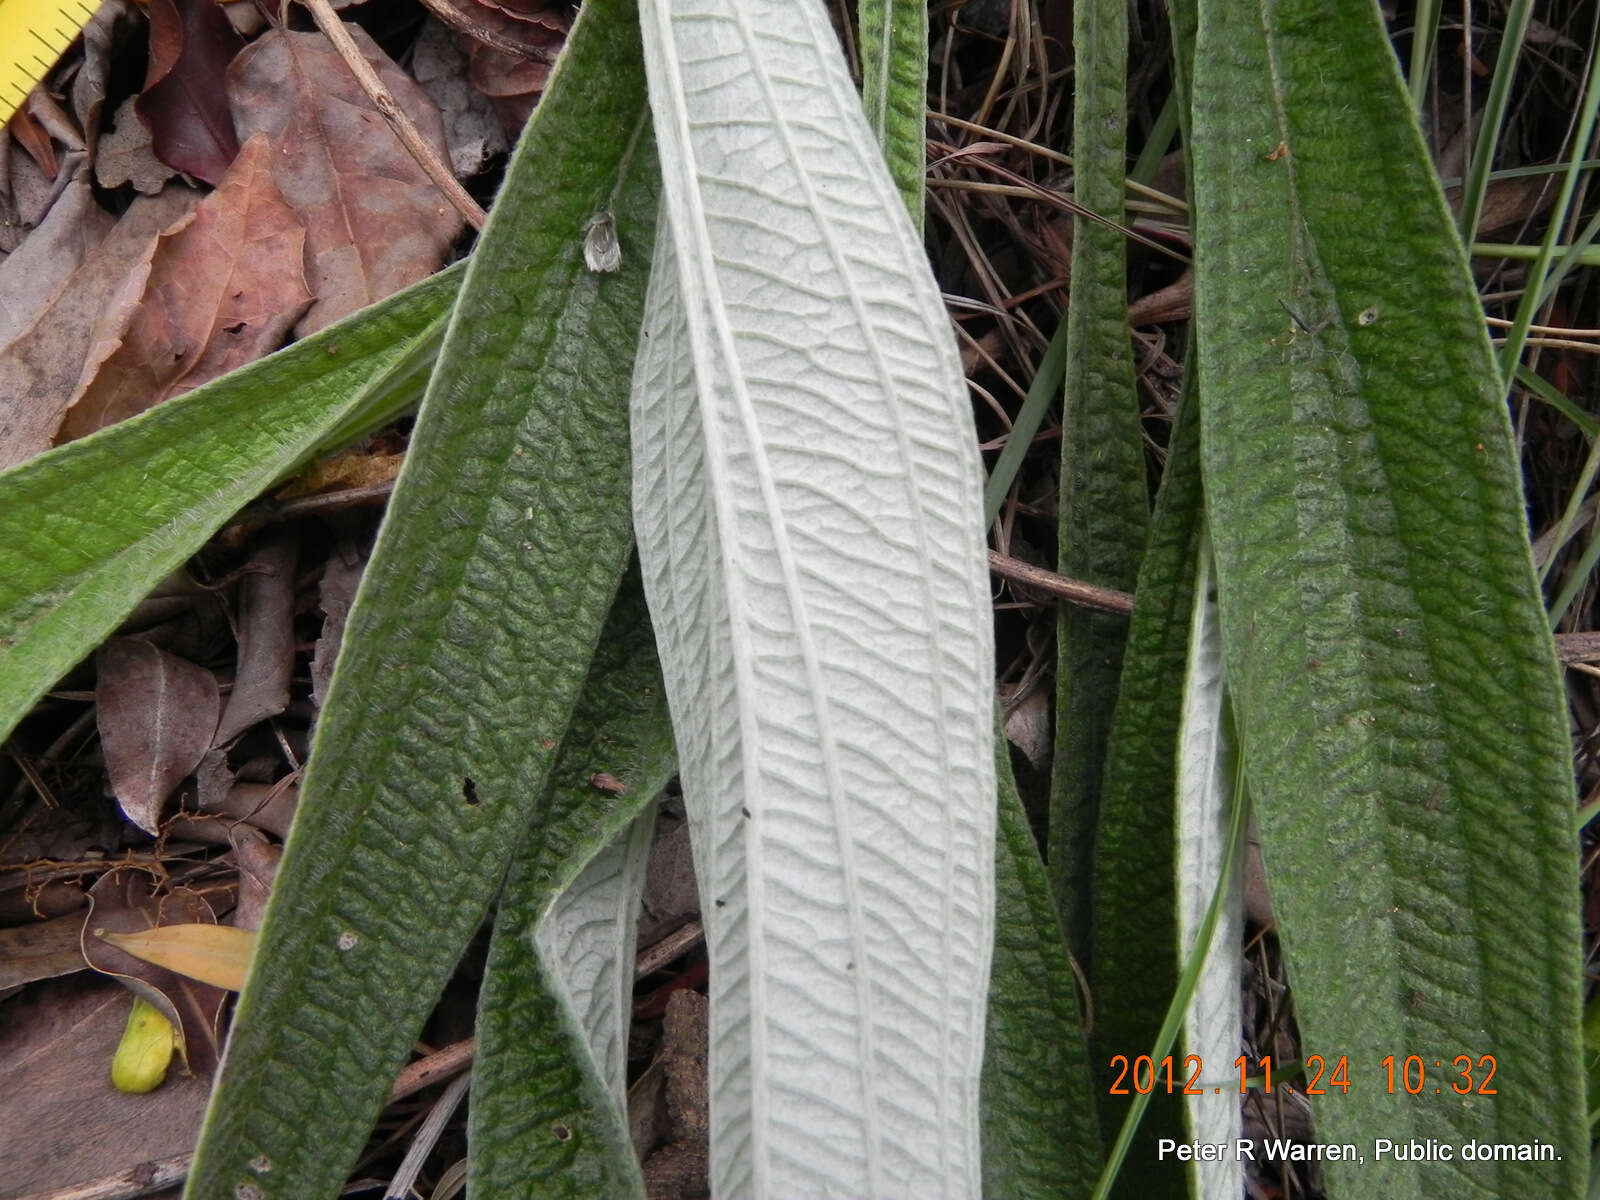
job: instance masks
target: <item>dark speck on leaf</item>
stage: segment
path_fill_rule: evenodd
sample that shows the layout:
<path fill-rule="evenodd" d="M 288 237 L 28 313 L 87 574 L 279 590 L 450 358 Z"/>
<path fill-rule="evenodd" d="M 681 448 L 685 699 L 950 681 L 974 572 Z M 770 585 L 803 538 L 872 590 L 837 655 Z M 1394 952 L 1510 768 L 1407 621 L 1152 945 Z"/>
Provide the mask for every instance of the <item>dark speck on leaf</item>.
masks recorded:
<path fill-rule="evenodd" d="M 462 781 L 462 792 L 463 798 L 468 805 L 476 807 L 480 802 L 475 783 L 470 777 L 464 777 Z"/>

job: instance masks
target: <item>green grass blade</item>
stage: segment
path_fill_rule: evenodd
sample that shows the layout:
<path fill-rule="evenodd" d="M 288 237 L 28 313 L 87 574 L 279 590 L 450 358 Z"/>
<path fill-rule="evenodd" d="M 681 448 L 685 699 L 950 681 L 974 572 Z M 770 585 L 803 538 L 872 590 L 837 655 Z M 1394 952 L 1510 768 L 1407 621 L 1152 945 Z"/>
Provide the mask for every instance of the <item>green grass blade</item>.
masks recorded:
<path fill-rule="evenodd" d="M 926 160 L 924 115 L 927 107 L 928 7 L 926 0 L 863 0 L 859 7 L 859 28 L 863 81 L 863 105 L 871 130 L 880 143 L 891 176 L 908 209 L 914 226 L 920 231 L 923 225 Z"/>
<path fill-rule="evenodd" d="M 1098 585 L 1128 590 L 1135 584 L 1148 521 L 1147 485 L 1129 331 L 1126 322 L 1126 249 L 1122 235 L 1100 223 L 1075 216 L 1065 374 L 1058 558 L 1060 572 Z M 1047 859 L 1071 950 L 1086 963 L 1094 839 L 1106 743 L 1128 625 L 1125 617 L 1064 605 L 1059 613 L 1055 752 Z M 1124 218 L 1126 0 L 1082 0 L 1074 6 L 1075 55 L 1075 186 L 1080 204 L 1120 225 Z"/>
<path fill-rule="evenodd" d="M 1060 390 L 1064 381 L 1068 338 L 1068 322 L 1061 321 L 1036 369 L 1027 394 L 985 485 L 984 502 L 986 524 L 992 524 L 997 517 L 1019 469 L 1046 415 Z"/>
<path fill-rule="evenodd" d="M 1509 421 L 1476 295 L 1375 7 L 1278 0 L 1249 5 L 1202 0 L 1195 63 L 1194 185 L 1198 225 L 1196 296 L 1205 492 L 1216 555 L 1228 679 L 1305 1046 L 1350 1057 L 1350 1095 L 1316 1109 L 1324 1142 L 1370 1144 L 1373 1137 L 1552 1145 L 1561 1162 L 1327 1163 L 1330 1195 L 1578 1195 L 1588 1175 L 1578 1028 L 1580 952 L 1570 750 L 1555 656 L 1535 586 Z M 1358 1071 L 1380 1084 L 1387 1054 L 1421 1056 L 1442 1093 L 1424 1102 L 1353 1085 Z M 1459 1101 L 1442 1073 L 1458 1054 L 1497 1056 L 1496 1096 Z"/>
<path fill-rule="evenodd" d="M 554 759 L 630 550 L 627 393 L 653 231 L 657 176 L 646 127 L 637 25 L 626 0 L 588 3 L 520 146 L 467 275 L 390 509 L 353 610 L 252 969 L 240 1005 L 186 1194 L 204 1200 L 252 1188 L 254 1196 L 312 1200 L 336 1195 L 428 1010 L 485 910 Z M 592 273 L 584 264 L 585 227 L 597 212 L 613 212 L 623 260 L 617 274 Z"/>
<path fill-rule="evenodd" d="M 1423 110 L 1427 87 L 1427 81 L 1431 73 L 1440 16 L 1440 0 L 1417 0 L 1413 23 L 1411 53 L 1409 65 L 1408 84 L 1413 109 L 1420 114 Z"/>
<path fill-rule="evenodd" d="M 1203 503 L 1201 492 L 1199 414 L 1190 380 L 1171 435 L 1167 462 L 1137 586 L 1117 704 L 1108 745 L 1095 864 L 1092 983 L 1096 1000 L 1095 1067 L 1101 1086 L 1100 1120 L 1108 1144 L 1125 1119 L 1129 1100 L 1107 1094 L 1112 1075 L 1107 1066 L 1111 1055 L 1152 1044 L 1166 1013 L 1178 978 L 1178 934 L 1174 894 L 1176 758 Z M 1182 1167 L 1173 1160 L 1159 1161 L 1154 1145 L 1161 1136 L 1182 1140 L 1181 1111 L 1176 1097 L 1157 1095 L 1138 1130 L 1138 1146 L 1121 1175 L 1130 1194 L 1174 1192 L 1182 1187 Z"/>
<path fill-rule="evenodd" d="M 1476 237 L 1500 134 L 1505 127 L 1512 96 L 1512 87 L 1533 8 L 1532 0 L 1510 0 L 1502 27 L 1502 34 L 1489 93 L 1480 125 L 1481 135 L 1475 143 L 1464 182 L 1458 227 L 1464 240 L 1470 242 Z"/>
<path fill-rule="evenodd" d="M 1100 1171 L 1101 1147 L 1095 1115 L 1096 1091 L 1079 1010 L 1079 988 L 1067 955 L 1055 904 L 1031 829 L 1016 790 L 1005 736 L 998 734 L 996 764 L 999 804 L 996 843 L 996 925 L 981 1088 L 984 1195 L 1012 1200 L 1066 1200 L 1083 1195 Z"/>
<path fill-rule="evenodd" d="M 1163 1020 L 1148 1053 L 1154 1063 L 1172 1053 L 1203 970 L 1230 895 L 1243 849 L 1244 832 L 1249 814 L 1249 798 L 1241 777 L 1236 773 L 1230 813 L 1226 852 L 1221 872 L 1204 915 L 1195 932 L 1194 945 L 1199 949 L 1187 956 Z M 1134 1095 L 1090 1199 L 1106 1200 L 1123 1181 L 1122 1173 L 1149 1105 L 1156 1099 L 1157 1089 Z M 1159 1195 L 1182 1195 L 1174 1191 L 1153 1193 Z M 1131 1048 L 1126 1052 L 1131 1061 L 1137 1051 Z M 1203 1200 L 1213 1199 L 1201 1193 Z"/>
<path fill-rule="evenodd" d="M 644 1194 L 625 1121 L 612 1092 L 619 1062 L 598 1063 L 558 979 L 534 948 L 534 931 L 562 890 L 651 802 L 676 767 L 671 728 L 638 576 L 629 574 L 610 616 L 549 786 L 522 842 L 501 898 L 480 998 L 469 1132 L 469 1186 L 474 1193 L 509 1200 L 522 1197 L 624 1197 Z M 595 788 L 590 777 L 603 770 L 627 788 L 620 794 Z"/>
<path fill-rule="evenodd" d="M 1557 197 L 1549 212 L 1546 230 L 1533 266 L 1529 270 L 1524 289 L 1500 353 L 1501 370 L 1509 379 L 1518 364 L 1537 311 L 1553 293 L 1561 278 L 1575 265 L 1585 243 L 1594 237 L 1596 222 L 1592 221 L 1580 241 L 1567 250 L 1554 273 L 1551 266 L 1569 211 L 1580 173 L 1579 167 L 1593 135 L 1600 103 L 1600 56 L 1591 55 L 1574 139 Z"/>
<path fill-rule="evenodd" d="M 454 297 L 462 271 L 453 268 L 369 308 L 312 338 L 140 415 L 0 473 L 0 739 L 7 735 L 37 699 L 114 628 L 154 586 L 189 558 L 239 509 L 335 438 L 337 429 L 370 422 L 374 410 L 394 411 L 386 373 L 404 363 Z"/>

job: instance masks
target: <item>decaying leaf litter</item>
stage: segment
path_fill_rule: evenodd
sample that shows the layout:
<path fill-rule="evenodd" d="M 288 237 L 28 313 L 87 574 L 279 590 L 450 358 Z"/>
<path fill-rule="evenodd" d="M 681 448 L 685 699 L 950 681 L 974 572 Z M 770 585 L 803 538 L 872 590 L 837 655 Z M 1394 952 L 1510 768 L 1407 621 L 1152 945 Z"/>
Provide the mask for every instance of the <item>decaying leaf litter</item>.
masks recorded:
<path fill-rule="evenodd" d="M 40 1082 L 8 1090 L 0 1126 L 33 1131 L 0 1164 L 0 1195 L 41 1194 L 155 1161 L 181 1173 L 227 1013 L 223 997 L 122 958 L 92 930 L 219 920 L 249 929 L 258 921 L 343 619 L 405 437 L 403 426 L 317 470 L 230 527 L 37 707 L 0 759 L 1 1075 Z M 434 272 L 471 249 L 463 218 L 395 136 L 322 33 L 297 9 L 283 30 L 274 11 L 195 0 L 110 1 L 75 49 L 11 123 L 0 185 L 0 468 L 176 396 Z M 1058 6 L 971 0 L 935 8 L 931 33 L 928 240 L 958 330 L 986 451 L 1003 446 L 1064 306 L 1072 246 L 1070 211 L 1070 24 Z M 342 9 L 360 52 L 438 159 L 487 205 L 507 148 L 536 102 L 571 19 L 567 7 L 536 0 L 380 0 Z M 630 1054 L 633 1130 L 656 1196 L 693 1196 L 703 1191 L 703 1009 L 692 996 L 705 977 L 684 833 L 670 806 L 660 826 L 640 938 L 642 981 Z M 1139 5 L 1130 82 L 1129 152 L 1135 157 L 1129 294 L 1151 486 L 1160 472 L 1191 304 L 1181 160 L 1160 115 L 1170 89 L 1165 13 L 1154 3 Z M 993 542 L 1009 581 L 997 586 L 998 676 L 1019 778 L 1037 816 L 1050 757 L 1046 695 L 1054 598 L 1023 580 L 1023 566 L 1051 567 L 1057 428 L 1047 418 L 1002 507 Z M 1546 14 L 1543 59 L 1513 120 L 1506 167 L 1554 162 L 1589 32 L 1566 10 Z M 1474 40 L 1446 33 L 1425 115 L 1442 176 L 1462 175 L 1485 82 L 1492 13 Z M 1576 426 L 1520 389 L 1513 396 L 1535 535 L 1553 530 L 1583 459 Z M 112 1091 L 106 1072 L 135 987 L 172 1012 L 196 1076 L 175 1065 L 167 1085 L 144 1098 Z M 1257 977 L 1245 990 L 1245 1045 L 1280 1062 L 1299 1056 L 1264 891 L 1256 878 L 1246 934 Z M 1583 794 L 1600 797 L 1591 584 L 1585 583 L 1560 624 Z M 478 958 L 469 955 L 418 1048 L 418 1063 L 463 1067 Z M 1479 230 L 1526 243 L 1552 197 L 1545 175 L 1495 180 Z M 357 1175 L 387 1183 L 444 1083 L 393 1103 Z M 1539 351 L 1538 371 L 1549 387 L 1585 412 L 1591 360 L 1564 344 Z M 1251 1099 L 1246 1132 L 1311 1136 L 1304 1102 Z M 1580 270 L 1540 320 L 1555 332 L 1594 324 L 1588 276 Z M 1510 316 L 1523 268 L 1484 257 L 1477 263 L 1490 316 Z M 432 1186 L 462 1153 L 458 1125 L 446 1126 L 420 1178 Z M 1317 1195 L 1318 1179 L 1289 1173 L 1255 1182 L 1286 1195 Z M 1575 568 L 1578 547 L 1552 548 L 1552 590 Z M 1407 49 L 1406 13 L 1389 14 L 1402 57 Z M 851 14 L 835 12 L 848 48 Z"/>

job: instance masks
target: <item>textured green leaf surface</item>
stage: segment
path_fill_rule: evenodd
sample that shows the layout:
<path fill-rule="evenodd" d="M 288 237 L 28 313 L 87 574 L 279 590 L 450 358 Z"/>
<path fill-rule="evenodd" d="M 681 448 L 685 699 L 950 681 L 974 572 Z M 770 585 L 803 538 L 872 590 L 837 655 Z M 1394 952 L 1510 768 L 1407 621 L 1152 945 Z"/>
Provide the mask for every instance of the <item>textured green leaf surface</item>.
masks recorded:
<path fill-rule="evenodd" d="M 984 1195 L 1015 1200 L 1071 1199 L 1087 1194 L 1100 1170 L 1102 1149 L 1095 1117 L 1097 1092 L 1080 1016 L 1079 987 L 1067 955 L 1057 911 L 1031 829 L 1012 776 L 1008 745 L 1002 732 L 996 739 L 996 770 L 999 798 L 996 838 L 996 923 L 981 1091 Z"/>
<path fill-rule="evenodd" d="M 1194 63 L 1196 286 L 1205 489 L 1217 561 L 1226 668 L 1306 1050 L 1350 1057 L 1351 1093 L 1315 1109 L 1324 1142 L 1369 1144 L 1374 1137 L 1550 1145 L 1562 1161 L 1327 1164 L 1334 1195 L 1570 1197 L 1586 1182 L 1587 1146 L 1579 1056 L 1579 964 L 1573 788 L 1561 688 L 1533 576 L 1507 412 L 1466 263 L 1416 128 L 1376 7 L 1295 0 L 1203 0 Z M 1456 1055 L 1495 1055 L 1497 1097 L 1456 1098 L 1445 1075 Z M 1421 1056 L 1431 1073 L 1423 1097 L 1356 1085 L 1357 1073 L 1379 1085 L 1386 1054 Z"/>
<path fill-rule="evenodd" d="M 859 28 L 862 63 L 863 107 L 870 127 L 880 143 L 886 163 L 916 228 L 922 228 L 925 199 L 925 114 L 927 102 L 928 10 L 927 0 L 862 0 L 859 9 Z"/>
<path fill-rule="evenodd" d="M 140 415 L 0 474 L 0 739 L 8 734 L 37 698 L 116 627 L 149 591 L 201 547 L 234 513 L 347 427 L 394 397 L 370 394 L 385 373 L 401 364 L 455 296 L 462 270 L 453 267 L 305 341 Z"/>
<path fill-rule="evenodd" d="M 1101 223 L 1075 215 L 1068 312 L 1057 560 L 1061 573 L 1102 586 L 1131 590 L 1135 584 L 1148 521 L 1148 499 L 1139 415 L 1126 314 L 1126 251 L 1123 235 Z M 1064 604 L 1058 612 L 1056 735 L 1047 856 L 1070 947 L 1084 964 L 1089 962 L 1089 930 L 1094 848 L 1107 739 L 1114 709 L 1128 618 Z M 1075 68 L 1074 158 L 1076 201 L 1118 224 L 1124 218 L 1127 15 L 1125 0 L 1079 0 L 1074 6 Z"/>
<path fill-rule="evenodd" d="M 501 898 L 480 1000 L 469 1132 L 470 1186 L 475 1194 L 497 1197 L 642 1197 L 643 1190 L 625 1119 L 614 1096 L 626 1056 L 626 1023 L 582 1019 L 568 999 L 573 974 L 536 952 L 534 934 L 558 894 L 640 814 L 672 775 L 675 759 L 666 701 L 638 579 L 626 578 L 602 636 L 585 688 L 546 791 L 518 852 Z M 628 971 L 610 986 L 631 993 L 631 943 L 612 952 L 607 961 Z M 627 788 L 619 794 L 596 788 L 590 780 L 596 772 L 609 773 Z M 564 955 L 578 956 L 583 937 L 565 938 Z M 591 1030 L 597 1024 L 613 1024 L 613 1036 L 597 1039 Z"/>
<path fill-rule="evenodd" d="M 1199 411 L 1192 387 L 1186 388 L 1170 438 L 1168 456 L 1137 587 L 1117 705 L 1108 746 L 1095 865 L 1092 984 L 1096 1003 L 1094 1067 L 1103 1087 L 1099 1112 L 1108 1143 L 1127 1115 L 1128 1098 L 1109 1096 L 1112 1054 L 1135 1055 L 1154 1043 L 1177 983 L 1179 958 L 1174 887 L 1176 760 L 1199 535 L 1203 517 L 1200 471 Z M 1118 1183 L 1132 1194 L 1142 1188 L 1181 1189 L 1181 1166 L 1154 1153 L 1158 1137 L 1181 1137 L 1178 1100 L 1159 1093 L 1153 1097 Z"/>
<path fill-rule="evenodd" d="M 627 390 L 653 230 L 656 174 L 643 124 L 643 89 L 631 6 L 602 0 L 587 4 L 520 147 L 470 268 L 378 544 L 354 605 L 252 972 L 243 994 L 187 1194 L 209 1200 L 247 1186 L 262 1196 L 307 1200 L 335 1196 L 416 1033 L 494 891 L 555 757 L 629 552 Z M 584 265 L 584 228 L 597 212 L 612 211 L 623 256 L 620 273 L 594 274 Z"/>

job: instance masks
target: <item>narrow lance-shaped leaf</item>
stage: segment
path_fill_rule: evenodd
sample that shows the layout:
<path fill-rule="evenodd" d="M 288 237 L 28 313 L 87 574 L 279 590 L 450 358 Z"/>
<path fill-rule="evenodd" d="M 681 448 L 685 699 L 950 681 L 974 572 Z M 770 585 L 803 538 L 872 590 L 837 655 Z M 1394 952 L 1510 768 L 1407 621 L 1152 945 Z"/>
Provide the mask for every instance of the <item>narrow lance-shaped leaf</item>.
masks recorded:
<path fill-rule="evenodd" d="M 1202 528 L 1196 560 L 1188 664 L 1183 691 L 1176 785 L 1176 889 L 1179 937 L 1175 963 L 1203 959 L 1184 1021 L 1182 1073 L 1190 1140 L 1199 1144 L 1237 1146 L 1242 1126 L 1239 1097 L 1231 1086 L 1217 1091 L 1217 1081 L 1229 1082 L 1234 1061 L 1240 1053 L 1242 950 L 1241 872 L 1232 868 L 1234 757 L 1210 546 Z M 1192 1195 L 1237 1196 L 1245 1192 L 1244 1165 L 1238 1154 L 1191 1162 Z M 1208 945 L 1200 945 L 1201 931 L 1214 904 L 1217 913 Z M 1189 1086 L 1197 1073 L 1201 1080 L 1192 1092 Z"/>
<path fill-rule="evenodd" d="M 1058 558 L 1060 572 L 1102 586 L 1131 590 L 1136 579 L 1149 516 L 1139 409 L 1126 316 L 1126 250 L 1122 234 L 1100 222 L 1075 216 L 1064 389 Z M 1090 903 L 1102 776 L 1128 626 L 1126 617 L 1063 604 L 1058 614 L 1056 729 L 1047 856 L 1069 946 L 1090 967 Z M 1124 218 L 1127 15 L 1126 0 L 1078 0 L 1073 9 L 1075 46 L 1074 117 L 1075 190 L 1079 204 L 1115 222 Z"/>
<path fill-rule="evenodd" d="M 928 5 L 925 0 L 862 0 L 859 6 L 859 38 L 862 61 L 862 102 L 870 129 L 879 140 L 886 163 L 916 228 L 922 228 L 925 199 L 925 114 L 927 103 Z"/>
<path fill-rule="evenodd" d="M 608 842 L 629 835 L 630 823 L 651 824 L 641 815 L 670 777 L 675 765 L 671 726 L 639 579 L 630 572 L 619 591 L 549 786 L 519 848 L 500 900 L 479 1006 L 469 1136 L 469 1185 L 475 1193 L 511 1200 L 517 1197 L 619 1197 L 643 1193 L 621 1101 L 632 978 L 632 931 L 639 900 L 637 882 L 617 879 L 615 868 L 630 865 Z M 597 854 L 611 861 L 611 905 L 594 921 L 572 930 L 562 915 L 593 907 L 607 881 L 596 877 Z M 599 771 L 615 778 L 622 791 L 597 788 L 592 780 Z M 556 947 L 552 919 L 577 935 Z M 573 994 L 579 969 L 591 980 L 586 996 Z M 583 897 L 569 897 L 566 890 L 592 884 Z"/>
<path fill-rule="evenodd" d="M 1571 770 L 1561 689 L 1533 575 L 1509 422 L 1477 299 L 1375 6 L 1268 0 L 1248 5 L 1201 0 L 1194 63 L 1194 196 L 1198 225 L 1196 288 L 1205 488 L 1216 559 L 1227 674 L 1304 1046 L 1348 1063 L 1350 1093 L 1316 1109 L 1320 1137 L 1332 1143 L 1479 1141 L 1529 1147 L 1539 1161 L 1328 1162 L 1331 1194 L 1574 1196 L 1585 1186 L 1588 1139 L 1579 1058 L 1580 953 Z M 1427 1102 L 1405 1095 L 1398 1076 L 1410 1054 L 1424 1063 Z M 1398 1086 L 1389 1095 L 1382 1060 L 1393 1054 Z"/>
<path fill-rule="evenodd" d="M 341 427 L 348 429 L 375 406 L 369 390 L 406 359 L 432 322 L 446 311 L 460 281 L 461 269 L 451 268 L 290 348 L 93 436 L 39 456 L 0 475 L 0 737 L 8 733 L 41 695 L 113 629 L 149 591 L 193 554 L 239 509 L 306 458 Z M 386 390 L 375 407 L 396 398 Z"/>
<path fill-rule="evenodd" d="M 1108 744 L 1094 875 L 1092 993 L 1096 1000 L 1094 1065 L 1102 1084 L 1099 1111 L 1107 1144 L 1121 1127 L 1130 1101 L 1109 1094 L 1112 1055 L 1152 1045 L 1164 1019 L 1178 980 L 1174 836 L 1177 751 L 1203 502 L 1201 493 L 1199 413 L 1190 368 L 1168 445 L 1168 455 L 1137 587 L 1118 699 Z M 1153 1095 L 1117 1181 L 1126 1195 L 1181 1190 L 1181 1165 L 1155 1152 L 1160 1137 L 1181 1138 L 1180 1100 L 1159 1092 Z"/>
<path fill-rule="evenodd" d="M 712 0 L 643 6 L 646 54 L 669 219 L 661 234 L 635 384 L 636 527 L 678 742 L 712 964 L 710 1059 L 712 1188 L 717 1195 L 975 1195 L 979 1192 L 978 1083 L 993 915 L 992 633 L 981 531 L 981 478 L 969 407 L 947 321 L 915 234 L 873 143 L 820 4 Z"/>
<path fill-rule="evenodd" d="M 629 553 L 626 348 L 638 326 L 655 206 L 656 172 L 643 127 L 644 104 L 632 10 L 620 0 L 587 4 L 533 122 L 525 134 L 470 268 L 377 545 L 353 607 L 270 905 L 188 1189 L 194 1198 L 230 1195 L 238 1188 L 293 1200 L 335 1195 L 428 1011 L 486 907 L 553 761 Z M 617 274 L 592 273 L 583 262 L 584 227 L 598 211 L 613 212 L 623 259 Z"/>
<path fill-rule="evenodd" d="M 1079 986 L 1068 957 L 1057 910 L 1030 825 L 1016 789 L 1004 732 L 996 732 L 996 766 L 999 800 L 996 846 L 996 927 L 982 1081 L 984 1195 L 1012 1200 L 1066 1200 L 1087 1195 L 1101 1169 L 1102 1152 L 1095 1114 L 1098 1098 L 1080 1014 Z"/>

